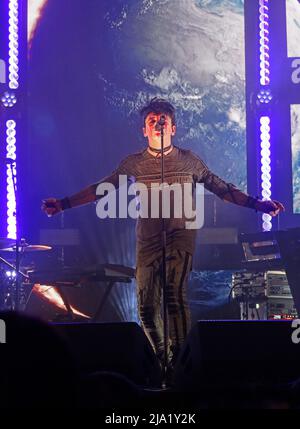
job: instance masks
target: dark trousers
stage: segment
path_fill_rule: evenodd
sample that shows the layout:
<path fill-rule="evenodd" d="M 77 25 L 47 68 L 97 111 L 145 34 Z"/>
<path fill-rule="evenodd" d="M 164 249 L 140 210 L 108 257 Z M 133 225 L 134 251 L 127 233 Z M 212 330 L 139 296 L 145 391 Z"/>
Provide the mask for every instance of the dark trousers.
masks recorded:
<path fill-rule="evenodd" d="M 178 250 L 167 252 L 166 262 L 167 280 L 167 302 L 169 330 L 168 349 L 168 355 L 173 361 L 177 358 L 180 348 L 186 337 L 191 325 L 190 314 L 187 302 L 186 294 L 187 284 L 192 262 L 192 255 L 184 251 Z M 159 359 L 163 362 L 164 350 L 163 323 L 161 302 L 162 296 L 162 263 L 161 258 L 154 260 L 150 266 L 138 266 L 136 275 L 138 291 L 138 305 L 139 313 L 143 328 L 153 347 Z"/>

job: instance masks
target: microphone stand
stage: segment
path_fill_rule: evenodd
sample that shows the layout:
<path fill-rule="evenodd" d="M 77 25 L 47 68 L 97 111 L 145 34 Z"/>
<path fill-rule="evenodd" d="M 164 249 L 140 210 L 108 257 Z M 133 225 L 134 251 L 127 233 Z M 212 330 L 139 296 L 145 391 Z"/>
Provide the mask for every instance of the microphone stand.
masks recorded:
<path fill-rule="evenodd" d="M 168 314 L 167 307 L 168 309 L 167 300 L 167 294 L 166 263 L 166 236 L 165 221 L 162 212 L 161 223 L 162 231 L 161 235 L 162 239 L 162 286 L 163 294 L 162 292 L 163 300 L 163 317 L 164 357 L 163 364 L 164 362 L 163 374 L 165 378 L 168 364 L 168 340 L 169 334 Z M 164 131 L 165 117 L 162 115 L 157 123 L 160 128 L 161 142 L 161 172 L 162 194 L 162 203 L 163 201 L 164 172 Z"/>
<path fill-rule="evenodd" d="M 19 310 L 20 298 L 20 263 L 20 250 L 21 242 L 19 228 L 18 215 L 19 217 L 18 208 L 17 194 L 16 181 L 16 175 L 13 167 L 13 163 L 9 162 L 11 163 L 9 163 L 12 176 L 12 178 L 15 200 L 15 208 L 16 230 L 16 242 L 15 263 L 16 277 L 15 300 L 15 310 L 17 311 Z"/>
<path fill-rule="evenodd" d="M 16 267 L 9 262 L 5 259 L 0 256 L 0 262 L 4 264 L 12 270 L 16 272 Z M 19 270 L 18 272 L 20 276 L 22 276 L 25 280 L 29 280 L 29 276 L 23 272 Z"/>

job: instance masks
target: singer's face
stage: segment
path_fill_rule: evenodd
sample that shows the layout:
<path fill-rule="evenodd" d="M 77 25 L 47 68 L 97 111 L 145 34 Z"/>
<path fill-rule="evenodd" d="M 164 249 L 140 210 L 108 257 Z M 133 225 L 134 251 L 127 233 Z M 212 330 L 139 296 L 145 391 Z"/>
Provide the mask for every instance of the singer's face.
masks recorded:
<path fill-rule="evenodd" d="M 146 118 L 145 122 L 145 126 L 143 130 L 144 137 L 148 137 L 148 144 L 153 147 L 158 147 L 161 143 L 161 135 L 159 130 L 155 129 L 157 123 L 160 118 L 161 114 L 153 113 L 149 113 Z M 171 137 L 175 135 L 176 130 L 176 126 L 172 124 L 171 116 L 165 115 L 164 134 L 164 147 L 171 145 Z"/>

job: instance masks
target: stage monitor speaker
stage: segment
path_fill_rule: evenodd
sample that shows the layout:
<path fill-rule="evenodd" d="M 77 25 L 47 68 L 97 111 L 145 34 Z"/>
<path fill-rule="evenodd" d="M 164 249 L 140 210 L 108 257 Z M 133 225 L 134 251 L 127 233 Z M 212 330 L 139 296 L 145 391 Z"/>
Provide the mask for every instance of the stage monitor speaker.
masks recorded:
<path fill-rule="evenodd" d="M 66 340 L 75 358 L 80 372 L 85 375 L 100 371 L 109 371 L 122 374 L 135 383 L 141 386 L 161 387 L 161 373 L 159 363 L 149 342 L 142 329 L 137 323 L 129 322 L 124 323 L 66 323 L 54 324 L 55 327 Z"/>
<path fill-rule="evenodd" d="M 182 390 L 203 392 L 206 388 L 254 385 L 270 386 L 284 384 L 295 380 L 300 377 L 300 344 L 295 344 L 292 340 L 293 329 L 290 321 L 216 321 L 198 321 L 187 338 L 175 367 L 175 388 Z"/>

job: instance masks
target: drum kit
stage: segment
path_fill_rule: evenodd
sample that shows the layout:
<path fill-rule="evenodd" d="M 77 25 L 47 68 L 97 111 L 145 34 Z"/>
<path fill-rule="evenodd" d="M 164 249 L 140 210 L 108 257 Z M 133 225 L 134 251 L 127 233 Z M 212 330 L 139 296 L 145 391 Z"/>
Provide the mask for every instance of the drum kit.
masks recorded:
<path fill-rule="evenodd" d="M 135 276 L 135 271 L 133 268 L 120 265 L 110 264 L 99 265 L 94 269 L 81 269 L 63 266 L 62 268 L 58 269 L 37 270 L 33 267 L 23 266 L 21 263 L 25 255 L 34 252 L 44 252 L 52 250 L 52 246 L 28 244 L 23 238 L 19 242 L 19 247 L 16 246 L 16 241 L 8 238 L 0 238 L 0 311 L 26 311 L 28 302 L 33 292 L 37 294 L 43 299 L 47 299 L 51 300 L 55 294 L 56 306 L 64 310 L 64 315 L 57 315 L 57 320 L 62 321 L 72 321 L 82 317 L 91 321 L 97 320 L 115 283 L 130 283 Z M 86 315 L 76 310 L 70 305 L 67 294 L 65 292 L 65 288 L 76 287 L 87 284 L 89 282 L 99 282 L 106 283 L 106 287 L 97 309 L 93 316 Z M 7 260 L 1 256 L 2 252 L 7 256 Z"/>
<path fill-rule="evenodd" d="M 29 267 L 25 268 L 20 265 L 23 256 L 29 252 L 35 252 L 48 251 L 52 249 L 50 246 L 40 245 L 30 245 L 22 238 L 17 249 L 15 240 L 8 238 L 0 238 L 0 254 L 3 253 L 7 255 L 8 260 L 0 256 L 0 310 L 24 310 L 26 306 L 26 287 L 30 284 Z M 14 262 L 10 262 L 12 258 Z M 17 259 L 19 260 L 17 265 Z M 18 264 L 19 270 L 17 267 Z"/>

